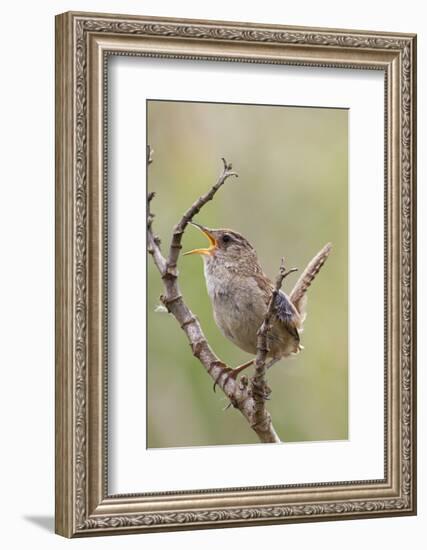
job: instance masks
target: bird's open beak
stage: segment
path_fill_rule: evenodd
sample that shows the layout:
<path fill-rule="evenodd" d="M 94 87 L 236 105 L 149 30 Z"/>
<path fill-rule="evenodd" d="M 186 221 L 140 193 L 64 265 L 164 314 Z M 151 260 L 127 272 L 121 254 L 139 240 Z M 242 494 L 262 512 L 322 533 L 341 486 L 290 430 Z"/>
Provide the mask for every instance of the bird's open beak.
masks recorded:
<path fill-rule="evenodd" d="M 201 248 L 192 250 L 185 253 L 184 255 L 196 254 L 207 255 L 211 255 L 216 250 L 217 246 L 217 242 L 214 236 L 210 233 L 208 229 L 201 225 L 193 222 L 188 222 L 192 225 L 198 228 L 208 239 L 210 246 L 207 248 Z"/>

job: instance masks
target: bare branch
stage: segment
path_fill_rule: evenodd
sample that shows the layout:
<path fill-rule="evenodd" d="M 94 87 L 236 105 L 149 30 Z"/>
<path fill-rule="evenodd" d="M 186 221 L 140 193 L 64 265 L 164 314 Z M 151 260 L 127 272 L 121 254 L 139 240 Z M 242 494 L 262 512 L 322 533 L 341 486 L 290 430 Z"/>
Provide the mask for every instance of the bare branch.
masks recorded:
<path fill-rule="evenodd" d="M 223 169 L 221 174 L 217 181 L 208 192 L 203 195 L 196 200 L 191 207 L 187 210 L 173 230 L 172 240 L 170 247 L 167 272 L 172 277 L 177 277 L 176 267 L 179 255 L 182 247 L 181 243 L 184 232 L 189 222 L 191 222 L 194 216 L 198 214 L 203 206 L 212 199 L 220 188 L 230 176 L 238 177 L 237 173 L 232 171 L 232 165 L 222 158 L 223 164 Z"/>
<path fill-rule="evenodd" d="M 146 150 L 146 155 L 147 165 L 150 165 L 153 161 L 153 154 L 154 152 L 150 145 L 147 145 Z"/>
<path fill-rule="evenodd" d="M 161 252 L 160 245 L 161 243 L 159 237 L 154 234 L 152 229 L 152 225 L 154 217 L 154 214 L 151 213 L 151 202 L 155 195 L 153 191 L 152 193 L 149 193 L 147 203 L 147 251 L 151 254 L 156 265 L 158 269 L 162 275 L 166 272 L 167 263 Z"/>
<path fill-rule="evenodd" d="M 152 228 L 154 216 L 151 211 L 151 203 L 155 193 L 150 193 L 148 197 L 147 241 L 148 249 L 162 277 L 164 289 L 164 293 L 161 297 L 161 301 L 167 309 L 176 319 L 187 337 L 193 354 L 200 362 L 216 384 L 230 400 L 231 404 L 241 412 L 258 436 L 261 442 L 276 442 L 280 441 L 272 425 L 271 421 L 258 423 L 254 415 L 256 408 L 256 402 L 245 376 L 241 378 L 240 382 L 229 376 L 230 369 L 214 354 L 207 341 L 197 318 L 185 303 L 179 289 L 177 263 L 180 254 L 182 237 L 187 225 L 206 203 L 212 199 L 216 193 L 229 177 L 239 175 L 232 171 L 232 166 L 222 158 L 224 167 L 221 174 L 217 181 L 209 191 L 203 195 L 188 209 L 174 228 L 167 261 L 163 256 L 160 249 L 160 241 L 154 233 Z M 152 150 L 147 148 L 147 163 L 152 163 Z"/>
<path fill-rule="evenodd" d="M 276 299 L 286 276 L 298 270 L 294 268 L 286 270 L 283 257 L 279 271 L 266 313 L 262 324 L 257 333 L 257 355 L 255 361 L 255 373 L 251 381 L 251 391 L 254 401 L 254 411 L 253 418 L 256 426 L 265 426 L 267 432 L 272 432 L 271 421 L 271 417 L 265 406 L 265 402 L 268 398 L 271 391 L 267 384 L 265 376 L 266 374 L 266 359 L 269 351 L 268 344 L 268 334 L 271 328 L 271 323 L 275 308 Z M 276 441 L 280 441 L 276 433 Z"/>

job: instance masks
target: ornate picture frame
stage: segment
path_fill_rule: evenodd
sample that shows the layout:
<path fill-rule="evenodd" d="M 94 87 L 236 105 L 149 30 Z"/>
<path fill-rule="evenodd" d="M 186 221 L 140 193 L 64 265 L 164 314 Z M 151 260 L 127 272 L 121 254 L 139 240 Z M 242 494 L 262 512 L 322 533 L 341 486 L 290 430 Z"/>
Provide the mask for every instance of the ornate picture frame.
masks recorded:
<path fill-rule="evenodd" d="M 407 515 L 416 514 L 416 67 L 416 35 L 409 34 L 289 27 L 230 22 L 187 20 L 70 12 L 56 16 L 56 510 L 56 533 L 69 537 L 315 521 Z M 105 272 L 107 259 L 105 210 L 107 85 L 106 61 L 111 55 L 259 63 L 383 71 L 385 80 L 384 98 L 385 234 L 385 343 L 384 478 L 354 481 L 191 491 L 117 495 L 108 493 L 107 371 L 106 306 Z"/>

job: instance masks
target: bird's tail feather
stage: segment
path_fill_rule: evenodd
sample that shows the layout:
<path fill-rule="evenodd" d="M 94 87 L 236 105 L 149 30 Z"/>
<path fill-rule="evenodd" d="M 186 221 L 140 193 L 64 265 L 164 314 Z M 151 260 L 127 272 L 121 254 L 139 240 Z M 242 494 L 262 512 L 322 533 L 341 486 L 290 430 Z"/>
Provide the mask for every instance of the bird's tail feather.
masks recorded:
<path fill-rule="evenodd" d="M 307 300 L 306 295 L 307 290 L 325 262 L 329 255 L 332 248 L 331 243 L 327 243 L 320 251 L 309 263 L 295 285 L 289 297 L 292 302 L 300 314 L 304 315 Z"/>

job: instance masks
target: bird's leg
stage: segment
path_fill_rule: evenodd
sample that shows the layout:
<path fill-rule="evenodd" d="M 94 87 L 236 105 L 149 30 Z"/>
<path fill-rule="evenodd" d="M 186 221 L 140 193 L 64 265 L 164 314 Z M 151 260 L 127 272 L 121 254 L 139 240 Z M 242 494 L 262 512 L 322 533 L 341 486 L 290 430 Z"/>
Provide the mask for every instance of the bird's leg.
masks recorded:
<path fill-rule="evenodd" d="M 215 393 L 216 386 L 223 375 L 224 373 L 228 373 L 224 382 L 224 387 L 230 378 L 234 380 L 236 380 L 238 374 L 250 366 L 254 363 L 254 359 L 251 359 L 251 360 L 235 368 L 225 367 L 224 368 L 215 381 L 214 384 L 213 389 Z"/>

